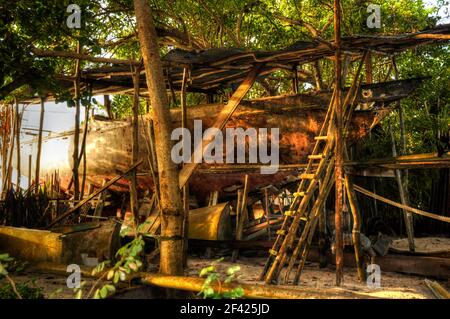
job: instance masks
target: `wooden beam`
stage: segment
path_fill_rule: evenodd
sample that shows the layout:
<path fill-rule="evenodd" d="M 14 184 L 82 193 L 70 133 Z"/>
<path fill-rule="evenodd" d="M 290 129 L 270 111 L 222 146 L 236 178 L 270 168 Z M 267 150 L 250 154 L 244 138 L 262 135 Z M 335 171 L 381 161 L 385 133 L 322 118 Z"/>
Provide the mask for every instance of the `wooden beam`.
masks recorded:
<path fill-rule="evenodd" d="M 211 127 L 216 128 L 223 130 L 226 124 L 242 100 L 255 82 L 258 75 L 263 65 L 262 63 L 257 63 L 249 73 L 242 83 L 234 93 L 228 102 L 224 107 L 214 123 Z M 187 182 L 199 164 L 194 162 L 194 155 L 197 152 L 201 152 L 203 155 L 206 148 L 212 140 L 207 141 L 203 140 L 201 144 L 197 145 L 194 150 L 190 163 L 187 163 L 179 173 L 179 187 L 182 188 Z"/>
<path fill-rule="evenodd" d="M 61 51 L 56 51 L 43 50 L 36 48 L 32 48 L 33 54 L 39 57 L 58 57 L 65 58 L 82 60 L 99 63 L 106 63 L 124 65 L 128 66 L 132 65 L 135 66 L 139 66 L 139 62 L 134 60 L 130 60 L 116 59 L 99 57 L 95 57 L 85 54 L 75 52 Z"/>

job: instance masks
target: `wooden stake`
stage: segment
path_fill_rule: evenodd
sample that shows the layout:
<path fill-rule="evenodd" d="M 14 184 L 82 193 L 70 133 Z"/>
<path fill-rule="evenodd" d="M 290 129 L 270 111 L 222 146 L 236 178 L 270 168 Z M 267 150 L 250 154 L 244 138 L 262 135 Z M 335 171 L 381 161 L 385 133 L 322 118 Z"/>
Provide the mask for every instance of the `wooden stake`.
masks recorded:
<path fill-rule="evenodd" d="M 45 101 L 43 97 L 41 97 L 41 108 L 40 117 L 39 128 L 38 137 L 37 154 L 36 158 L 35 177 L 35 191 L 36 195 L 39 192 L 40 170 L 41 153 L 42 149 L 42 137 L 44 121 L 45 106 L 44 105 Z"/>

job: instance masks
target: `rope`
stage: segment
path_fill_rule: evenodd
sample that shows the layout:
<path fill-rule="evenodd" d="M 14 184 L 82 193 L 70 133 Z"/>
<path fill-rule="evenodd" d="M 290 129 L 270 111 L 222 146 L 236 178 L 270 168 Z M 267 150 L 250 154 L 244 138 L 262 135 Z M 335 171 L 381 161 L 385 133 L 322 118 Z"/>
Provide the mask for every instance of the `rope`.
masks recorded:
<path fill-rule="evenodd" d="M 410 212 L 430 218 L 438 220 L 445 222 L 450 223 L 450 217 L 447 217 L 427 212 L 414 208 L 401 204 L 371 192 L 357 185 L 354 185 L 354 189 L 359 192 L 365 195 L 394 206 Z"/>

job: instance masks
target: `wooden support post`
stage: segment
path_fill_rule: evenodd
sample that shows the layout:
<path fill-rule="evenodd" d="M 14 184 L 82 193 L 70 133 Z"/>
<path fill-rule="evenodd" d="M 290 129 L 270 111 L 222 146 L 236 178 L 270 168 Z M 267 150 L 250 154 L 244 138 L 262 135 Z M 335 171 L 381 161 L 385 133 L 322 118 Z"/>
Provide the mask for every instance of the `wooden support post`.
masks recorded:
<path fill-rule="evenodd" d="M 110 96 L 108 95 L 104 95 L 104 105 L 107 112 L 107 115 L 109 119 L 113 119 L 114 117 L 112 113 L 111 107 L 111 103 Z"/>
<path fill-rule="evenodd" d="M 292 90 L 294 94 L 298 94 L 298 83 L 299 85 L 298 76 L 298 67 L 299 66 L 295 65 L 292 67 L 293 75 L 292 86 Z"/>
<path fill-rule="evenodd" d="M 133 80 L 134 88 L 133 103 L 132 110 L 133 114 L 132 123 L 132 165 L 136 163 L 139 159 L 139 95 L 140 85 L 139 87 L 140 68 L 135 66 L 132 78 Z M 131 171 L 130 196 L 130 201 L 131 211 L 134 218 L 134 224 L 137 226 L 139 223 L 138 205 L 137 184 L 137 174 L 136 169 Z"/>
<path fill-rule="evenodd" d="M 79 145 L 80 123 L 80 83 L 81 63 L 80 59 L 76 59 L 75 76 L 74 86 L 75 96 L 74 95 L 75 103 L 75 116 L 74 143 L 74 147 L 72 156 L 73 162 L 73 166 L 72 170 L 74 189 L 74 200 L 76 201 L 80 199 L 80 190 L 78 169 L 79 167 Z M 80 54 L 81 52 L 81 46 L 78 41 L 77 48 L 77 53 Z"/>
<path fill-rule="evenodd" d="M 223 130 L 226 124 L 244 97 L 250 89 L 255 81 L 263 65 L 262 63 L 257 63 L 250 72 L 234 93 L 222 110 L 211 127 L 218 128 L 219 130 Z M 203 140 L 200 144 L 195 147 L 190 163 L 186 164 L 180 172 L 179 175 L 179 187 L 182 188 L 187 182 L 197 167 L 199 163 L 195 163 L 194 158 L 195 154 L 198 153 L 204 154 L 204 152 L 211 141 L 212 140 L 207 141 Z"/>
<path fill-rule="evenodd" d="M 408 175 L 408 169 L 402 172 L 399 170 L 395 171 L 398 186 L 399 188 L 401 201 L 403 205 L 409 206 L 408 185 L 407 181 Z M 404 215 L 405 225 L 407 233 L 409 246 L 409 251 L 414 252 L 415 251 L 414 234 L 414 226 L 413 215 L 405 210 Z M 400 131 L 400 155 L 406 155 L 406 143 L 404 119 L 403 109 L 400 101 L 397 102 L 397 107 L 399 115 Z M 394 72 L 395 80 L 399 80 L 399 73 L 395 58 L 394 56 L 392 59 L 392 65 Z M 395 144 L 395 139 L 391 128 L 392 149 L 393 157 L 397 157 L 397 152 Z"/>
<path fill-rule="evenodd" d="M 343 192 L 343 183 L 342 185 L 343 172 L 343 110 L 341 98 L 342 90 L 342 71 L 341 48 L 341 11 L 340 0 L 334 0 L 334 20 L 335 42 L 336 49 L 335 60 L 335 93 L 336 91 L 335 106 L 336 123 L 335 136 L 336 143 L 335 150 L 335 189 L 336 193 L 335 200 L 335 230 L 336 264 L 336 285 L 340 286 L 343 279 L 343 266 L 344 261 L 343 254 L 343 241 L 342 218 Z"/>
<path fill-rule="evenodd" d="M 12 127 L 11 131 L 8 133 L 10 133 L 9 142 L 10 143 L 8 156 L 7 171 L 7 172 L 4 185 L 6 185 L 5 190 L 7 191 L 11 189 L 12 171 L 12 162 L 14 150 L 15 141 L 16 125 L 16 118 L 15 113 L 11 105 L 11 112 L 12 120 L 11 118 Z"/>
<path fill-rule="evenodd" d="M 237 215 L 237 223 L 236 236 L 236 240 L 241 240 L 243 235 L 244 225 L 248 219 L 246 205 L 247 207 L 248 189 L 248 175 L 245 175 L 244 188 L 242 192 L 242 194 L 241 201 L 238 200 L 238 207 L 237 212 L 239 212 Z M 233 252 L 232 256 L 232 260 L 234 263 L 237 259 L 239 254 L 239 250 L 235 249 Z M 238 198 L 239 200 L 239 195 Z"/>
<path fill-rule="evenodd" d="M 98 197 L 96 206 L 93 215 L 97 217 L 101 217 L 103 208 L 104 206 L 104 202 L 106 198 L 107 193 L 106 190 L 102 192 L 101 192 Z M 107 181 L 105 178 L 102 183 L 102 188 L 104 188 L 107 183 Z M 90 192 L 89 195 L 91 194 Z"/>
<path fill-rule="evenodd" d="M 80 198 L 83 198 L 86 180 L 87 166 L 86 147 L 86 143 L 89 125 L 89 108 L 87 105 L 85 108 L 85 121 L 83 131 L 83 135 L 81 149 L 80 155 L 78 161 L 78 163 L 80 163 L 82 158 L 83 162 L 83 173 L 81 187 L 81 191 Z"/>
<path fill-rule="evenodd" d="M 31 187 L 33 183 L 32 170 L 32 154 L 29 154 L 28 159 L 28 188 L 30 188 Z"/>
<path fill-rule="evenodd" d="M 236 240 L 240 240 L 242 239 L 241 224 L 243 219 L 242 216 L 242 212 L 241 212 L 243 192 L 240 188 L 237 193 L 236 214 L 236 219 L 235 238 Z M 238 249 L 234 249 L 232 255 L 232 262 L 236 262 L 238 255 Z"/>
<path fill-rule="evenodd" d="M 189 216 L 189 183 L 186 183 L 182 189 L 182 196 L 184 216 L 183 227 L 183 262 L 185 268 L 187 266 L 188 252 Z M 182 85 L 180 95 L 180 99 L 182 119 L 182 128 L 187 128 L 187 113 L 186 92 L 186 88 L 188 76 L 188 69 L 185 67 L 183 70 L 183 74 Z M 188 137 L 184 135 L 184 130 L 183 129 L 182 141 Z"/>
<path fill-rule="evenodd" d="M 270 206 L 269 200 L 268 189 L 266 188 L 264 189 L 265 209 L 267 224 L 267 233 L 269 241 L 271 240 L 270 220 Z"/>
<path fill-rule="evenodd" d="M 361 219 L 358 207 L 357 205 L 356 196 L 351 179 L 348 175 L 345 175 L 345 185 L 347 193 L 349 203 L 353 219 L 352 237 L 354 248 L 355 254 L 355 258 L 359 280 L 362 282 L 365 280 L 366 276 L 363 266 L 363 257 L 361 249 L 361 238 L 360 234 L 361 224 Z"/>
<path fill-rule="evenodd" d="M 368 51 L 366 57 L 365 61 L 366 79 L 366 84 L 372 84 L 373 82 L 373 75 L 372 60 L 372 56 L 370 51 Z"/>
<path fill-rule="evenodd" d="M 40 115 L 39 130 L 38 135 L 37 154 L 36 158 L 35 177 L 35 193 L 37 194 L 39 190 L 40 172 L 41 150 L 42 152 L 42 137 L 44 121 L 45 106 L 44 105 L 45 101 L 43 97 L 41 97 L 41 106 Z"/>
<path fill-rule="evenodd" d="M 314 62 L 314 74 L 316 85 L 316 90 L 319 91 L 323 90 L 323 86 L 322 73 L 320 66 L 320 62 L 318 60 Z"/>
<path fill-rule="evenodd" d="M 15 96 L 15 102 L 16 122 L 16 151 L 17 149 L 16 158 L 16 174 L 17 172 L 16 180 L 17 190 L 20 190 L 21 176 L 21 167 L 20 169 L 21 163 L 21 148 L 20 141 L 21 121 L 21 116 L 19 110 L 19 104 L 17 99 Z"/>
<path fill-rule="evenodd" d="M 414 237 L 413 218 L 412 214 L 405 210 L 403 210 L 403 213 L 405 224 L 408 239 L 409 249 L 411 252 L 415 251 Z M 407 194 L 404 187 L 402 179 L 402 175 L 400 170 L 395 170 L 396 179 L 399 189 L 400 197 L 402 205 L 409 206 L 409 202 L 407 198 Z M 391 125 L 390 131 L 392 147 L 392 151 L 393 157 L 397 157 L 396 145 L 395 144 L 395 139 L 392 126 Z"/>

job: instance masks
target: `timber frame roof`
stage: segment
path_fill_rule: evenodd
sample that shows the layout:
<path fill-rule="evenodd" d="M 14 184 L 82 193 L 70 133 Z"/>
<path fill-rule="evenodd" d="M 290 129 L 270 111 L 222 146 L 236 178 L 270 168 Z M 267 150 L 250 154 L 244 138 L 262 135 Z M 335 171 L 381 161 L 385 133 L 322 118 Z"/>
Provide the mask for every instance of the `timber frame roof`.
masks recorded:
<path fill-rule="evenodd" d="M 246 51 L 241 49 L 217 48 L 199 51 L 186 51 L 178 49 L 172 50 L 162 58 L 165 70 L 167 89 L 175 91 L 180 91 L 183 80 L 183 69 L 188 68 L 187 92 L 216 93 L 222 89 L 236 85 L 243 81 L 256 62 L 264 64 L 258 76 L 258 80 L 280 69 L 288 70 L 292 72 L 296 66 L 326 58 L 333 58 L 335 52 L 334 43 L 318 38 L 312 41 L 300 41 L 289 47 L 282 50 L 272 51 Z M 365 51 L 388 56 L 422 45 L 446 42 L 450 39 L 450 23 L 429 30 L 413 33 L 399 35 L 385 36 L 371 35 L 342 37 L 342 51 L 354 59 L 360 58 Z M 83 70 L 81 76 L 82 87 L 90 86 L 94 95 L 123 94 L 129 93 L 133 91 L 132 67 L 137 65 L 136 60 L 129 65 L 119 64 Z M 66 76 L 55 76 L 62 86 L 68 88 L 73 87 L 74 78 Z M 145 76 L 145 72 L 141 66 L 140 84 L 142 96 L 147 94 Z M 308 81 L 309 76 L 299 69 L 300 80 Z"/>

